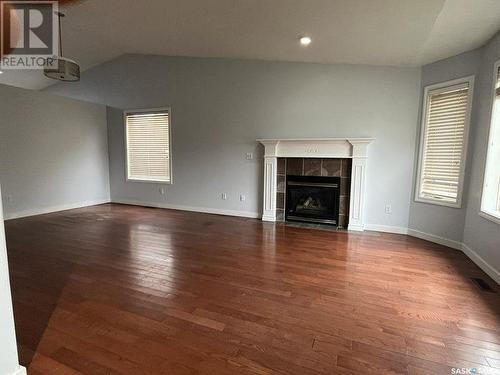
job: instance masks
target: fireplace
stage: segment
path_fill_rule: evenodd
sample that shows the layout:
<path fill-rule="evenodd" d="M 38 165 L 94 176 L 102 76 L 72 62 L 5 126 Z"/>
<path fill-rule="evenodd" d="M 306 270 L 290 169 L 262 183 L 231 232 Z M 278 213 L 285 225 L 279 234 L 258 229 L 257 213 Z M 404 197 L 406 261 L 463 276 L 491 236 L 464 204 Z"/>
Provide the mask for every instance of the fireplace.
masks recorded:
<path fill-rule="evenodd" d="M 340 227 L 343 223 L 348 223 L 348 230 L 363 231 L 365 226 L 364 222 L 366 173 L 368 153 L 368 145 L 375 139 L 371 138 L 311 138 L 307 139 L 257 139 L 264 147 L 263 190 L 263 205 L 262 220 L 273 222 L 280 221 L 281 217 L 285 216 L 284 203 L 285 189 L 281 188 L 286 185 L 284 181 L 287 175 L 297 175 L 287 171 L 286 175 L 280 174 L 280 159 L 287 158 L 304 159 L 302 167 L 306 176 L 311 166 L 316 172 L 317 161 L 308 161 L 306 166 L 306 159 L 321 160 L 320 173 L 313 173 L 322 176 L 337 176 L 330 173 L 329 163 L 339 163 L 334 159 L 349 159 L 349 185 L 345 185 L 348 179 L 341 176 L 340 209 L 339 215 Z"/>
<path fill-rule="evenodd" d="M 289 221 L 297 221 L 338 225 L 339 215 L 340 183 L 340 177 L 297 176 L 288 176 L 287 177 L 285 219 Z"/>

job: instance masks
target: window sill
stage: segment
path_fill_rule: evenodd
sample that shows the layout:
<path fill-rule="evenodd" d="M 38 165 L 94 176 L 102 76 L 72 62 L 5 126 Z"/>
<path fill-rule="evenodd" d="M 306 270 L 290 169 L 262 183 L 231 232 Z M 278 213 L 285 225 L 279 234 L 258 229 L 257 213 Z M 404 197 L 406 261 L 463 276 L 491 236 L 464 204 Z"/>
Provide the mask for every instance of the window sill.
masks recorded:
<path fill-rule="evenodd" d="M 172 185 L 172 180 L 168 181 L 154 180 L 147 180 L 135 179 L 131 179 L 127 178 L 126 181 L 127 182 L 147 183 L 157 184 L 168 185 Z"/>
<path fill-rule="evenodd" d="M 462 208 L 460 202 L 455 203 L 451 202 L 442 201 L 429 199 L 418 197 L 415 200 L 416 202 L 421 203 L 436 205 L 440 206 L 444 206 L 446 207 L 459 209 Z"/>
<path fill-rule="evenodd" d="M 480 214 L 478 215 L 490 221 L 500 224 L 500 213 L 499 211 L 493 212 L 482 210 L 478 213 Z"/>

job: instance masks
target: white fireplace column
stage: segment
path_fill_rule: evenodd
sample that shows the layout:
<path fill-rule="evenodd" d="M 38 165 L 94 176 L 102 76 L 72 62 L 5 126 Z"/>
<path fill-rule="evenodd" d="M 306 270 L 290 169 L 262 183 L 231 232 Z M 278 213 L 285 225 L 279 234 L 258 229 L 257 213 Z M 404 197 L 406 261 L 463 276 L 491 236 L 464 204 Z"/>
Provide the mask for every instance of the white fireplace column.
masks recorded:
<path fill-rule="evenodd" d="M 263 205 L 263 212 L 262 221 L 276 221 L 276 204 L 277 182 L 277 157 L 278 142 L 273 141 L 269 142 L 262 140 L 261 143 L 265 145 L 264 168 L 264 182 Z"/>
<path fill-rule="evenodd" d="M 364 214 L 367 154 L 367 149 L 373 138 L 323 138 L 319 139 L 257 139 L 265 147 L 264 162 L 263 210 L 262 221 L 276 222 L 277 169 L 277 157 L 290 158 L 352 158 L 351 188 L 348 230 L 364 231 Z"/>
<path fill-rule="evenodd" d="M 352 155 L 351 185 L 348 230 L 363 231 L 364 229 L 364 209 L 366 190 L 365 191 L 366 179 L 367 149 L 369 142 L 361 140 L 349 140 L 353 147 Z"/>

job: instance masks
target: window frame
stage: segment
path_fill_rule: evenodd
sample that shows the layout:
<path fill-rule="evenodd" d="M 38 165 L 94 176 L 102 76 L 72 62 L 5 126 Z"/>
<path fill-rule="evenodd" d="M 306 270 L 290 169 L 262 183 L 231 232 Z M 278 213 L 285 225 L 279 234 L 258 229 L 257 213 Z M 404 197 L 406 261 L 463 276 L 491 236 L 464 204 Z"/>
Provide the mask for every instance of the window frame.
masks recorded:
<path fill-rule="evenodd" d="M 165 107 L 146 108 L 136 109 L 123 110 L 124 143 L 125 157 L 125 182 L 131 182 L 148 183 L 166 185 L 173 185 L 172 156 L 172 109 L 169 105 Z M 154 112 L 167 112 L 169 121 L 168 126 L 168 139 L 169 173 L 170 177 L 169 181 L 153 180 L 148 180 L 129 178 L 129 164 L 128 141 L 128 137 L 127 116 L 132 114 L 147 113 L 152 113 Z"/>
<path fill-rule="evenodd" d="M 490 150 L 493 134 L 492 130 L 494 125 L 493 120 L 493 116 L 495 107 L 496 97 L 496 85 L 498 77 L 498 71 L 500 68 L 500 58 L 495 63 L 493 69 L 493 80 L 491 91 L 491 102 L 489 116 L 490 125 L 488 131 L 488 138 L 486 150 L 486 153 L 483 170 L 483 180 L 481 194 L 480 209 L 478 214 L 482 217 L 495 223 L 500 224 L 500 209 L 498 215 L 492 212 L 484 207 L 487 170 L 489 163 L 491 155 Z"/>
<path fill-rule="evenodd" d="M 417 168 L 417 177 L 415 187 L 415 202 L 430 204 L 454 208 L 462 209 L 462 203 L 466 164 L 467 164 L 467 155 L 472 106 L 474 95 L 474 87 L 475 75 L 468 76 L 424 86 L 422 104 L 420 134 L 420 141 Z M 464 128 L 464 139 L 462 151 L 462 161 L 460 169 L 456 202 L 448 202 L 430 198 L 420 197 L 421 182 L 423 163 L 425 137 L 427 130 L 427 117 L 430 101 L 430 94 L 443 92 L 451 87 L 461 84 L 468 84 L 469 88 L 468 100 Z"/>

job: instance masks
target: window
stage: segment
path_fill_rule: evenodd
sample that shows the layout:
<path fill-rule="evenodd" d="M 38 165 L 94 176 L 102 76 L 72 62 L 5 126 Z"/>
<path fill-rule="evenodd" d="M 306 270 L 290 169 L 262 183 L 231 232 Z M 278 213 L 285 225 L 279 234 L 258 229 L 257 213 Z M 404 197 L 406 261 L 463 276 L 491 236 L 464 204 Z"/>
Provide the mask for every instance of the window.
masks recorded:
<path fill-rule="evenodd" d="M 169 109 L 155 109 L 147 110 L 129 111 L 125 112 L 126 152 L 127 156 L 127 180 L 138 181 L 168 183 L 172 182 L 171 174 L 170 139 L 170 122 L 171 118 Z"/>
<path fill-rule="evenodd" d="M 461 207 L 462 191 L 466 154 L 473 86 L 474 81 L 473 76 L 453 81 L 427 86 L 424 91 L 424 105 L 422 115 L 422 125 L 418 174 L 416 194 L 416 201 L 430 203 L 458 208 Z"/>
<path fill-rule="evenodd" d="M 500 61 L 495 64 L 494 76 L 493 99 L 491 115 L 491 122 L 488 145 L 486 166 L 481 205 L 481 212 L 482 216 L 500 223 Z"/>

